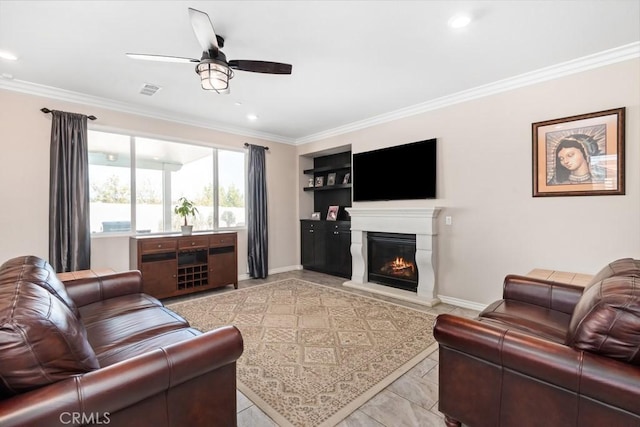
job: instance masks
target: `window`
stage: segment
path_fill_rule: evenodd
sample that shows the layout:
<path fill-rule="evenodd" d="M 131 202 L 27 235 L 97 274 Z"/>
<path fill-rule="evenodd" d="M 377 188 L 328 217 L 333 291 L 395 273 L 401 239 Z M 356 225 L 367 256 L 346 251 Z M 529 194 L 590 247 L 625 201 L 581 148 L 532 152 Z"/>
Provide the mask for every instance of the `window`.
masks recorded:
<path fill-rule="evenodd" d="M 199 213 L 196 217 L 188 219 L 196 231 L 245 226 L 245 153 L 155 139 L 95 131 L 89 131 L 89 161 L 91 233 L 129 232 L 134 229 L 139 233 L 155 233 L 179 231 L 183 220 L 175 214 L 173 209 L 180 197 L 186 197 L 195 203 Z"/>

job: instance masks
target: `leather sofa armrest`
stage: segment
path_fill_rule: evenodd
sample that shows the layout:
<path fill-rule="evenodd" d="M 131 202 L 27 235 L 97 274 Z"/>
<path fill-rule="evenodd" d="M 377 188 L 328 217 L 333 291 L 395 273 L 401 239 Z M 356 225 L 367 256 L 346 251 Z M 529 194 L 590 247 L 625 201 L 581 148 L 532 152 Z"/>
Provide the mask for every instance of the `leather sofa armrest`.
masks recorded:
<path fill-rule="evenodd" d="M 434 335 L 440 346 L 444 346 L 494 364 L 504 369 L 558 386 L 583 396 L 617 406 L 632 412 L 637 412 L 637 400 L 640 395 L 640 379 L 637 367 L 629 364 L 587 352 L 582 351 L 538 337 L 509 329 L 508 327 L 442 313 L 437 319 L 434 328 Z"/>
<path fill-rule="evenodd" d="M 580 286 L 516 275 L 507 275 L 504 281 L 503 290 L 503 299 L 508 300 L 514 300 L 536 305 L 553 310 L 562 312 L 568 314 L 572 314 L 575 306 L 578 302 L 583 293 L 584 287 Z"/>
<path fill-rule="evenodd" d="M 63 282 L 68 294 L 79 307 L 103 300 L 129 294 L 142 293 L 142 280 L 141 273 L 137 270 L 132 270 L 123 272 L 113 273 L 92 277 L 71 280 Z"/>
<path fill-rule="evenodd" d="M 0 425 L 4 427 L 46 426 L 74 426 L 79 424 L 72 422 L 72 414 L 83 414 L 87 417 L 105 417 L 113 420 L 119 411 L 129 410 L 140 403 L 142 412 L 157 409 L 143 417 L 136 417 L 135 424 L 141 426 L 152 426 L 158 424 L 158 417 L 162 418 L 162 425 L 169 425 L 168 418 L 175 420 L 176 414 L 170 414 L 171 398 L 183 399 L 182 393 L 170 393 L 170 390 L 232 364 L 235 380 L 235 362 L 243 352 L 243 341 L 240 333 L 234 326 L 226 326 L 187 340 L 166 346 L 118 363 L 7 399 L 0 401 Z M 209 400 L 219 385 L 214 382 L 200 387 L 206 389 L 200 394 Z M 166 395 L 160 401 L 162 407 L 150 408 L 146 402 L 158 395 Z M 207 404 L 193 399 L 195 405 Z M 235 400 L 235 385 L 232 392 Z"/>

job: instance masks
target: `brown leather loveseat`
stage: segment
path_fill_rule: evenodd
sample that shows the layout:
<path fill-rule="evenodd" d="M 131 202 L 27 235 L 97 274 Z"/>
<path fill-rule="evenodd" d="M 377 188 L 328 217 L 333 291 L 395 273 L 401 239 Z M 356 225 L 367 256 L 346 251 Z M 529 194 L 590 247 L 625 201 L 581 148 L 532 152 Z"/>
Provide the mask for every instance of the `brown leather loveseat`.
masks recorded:
<path fill-rule="evenodd" d="M 470 427 L 495 426 L 595 427 L 610 426 L 631 427 L 640 425 L 640 261 L 628 258 L 615 261 L 601 270 L 586 287 L 582 287 L 511 275 L 504 280 L 503 299 L 492 303 L 473 320 L 445 314 L 438 317 L 433 331 L 439 343 L 439 409 L 445 416 L 445 424 L 458 427 L 461 422 Z"/>
<path fill-rule="evenodd" d="M 236 361 L 244 349 L 239 330 L 230 325 L 204 334 L 190 327 L 186 320 L 166 308 L 156 299 L 142 292 L 140 272 L 132 271 L 61 283 L 48 263 L 37 257 L 28 256 L 11 259 L 0 266 L 0 426 L 52 426 L 91 425 L 136 426 L 231 426 L 236 424 Z"/>

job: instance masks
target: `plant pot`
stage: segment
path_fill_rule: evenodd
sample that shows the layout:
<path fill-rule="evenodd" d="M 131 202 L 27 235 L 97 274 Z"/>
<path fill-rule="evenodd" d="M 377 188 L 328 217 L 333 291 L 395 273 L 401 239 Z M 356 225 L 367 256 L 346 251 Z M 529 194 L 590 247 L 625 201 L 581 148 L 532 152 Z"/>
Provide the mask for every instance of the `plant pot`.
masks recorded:
<path fill-rule="evenodd" d="M 188 225 L 184 226 L 185 225 L 181 226 L 182 234 L 183 235 L 187 236 L 192 234 L 192 230 L 193 226 L 192 225 Z"/>

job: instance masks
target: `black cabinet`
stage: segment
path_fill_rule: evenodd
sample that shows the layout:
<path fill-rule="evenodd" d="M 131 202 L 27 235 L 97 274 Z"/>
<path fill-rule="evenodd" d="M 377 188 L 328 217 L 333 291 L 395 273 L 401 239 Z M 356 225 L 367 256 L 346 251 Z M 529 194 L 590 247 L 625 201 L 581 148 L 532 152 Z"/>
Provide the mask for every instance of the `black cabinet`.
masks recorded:
<path fill-rule="evenodd" d="M 316 270 L 317 269 L 322 269 L 322 265 L 325 257 L 325 231 L 324 222 L 320 221 L 303 220 L 301 223 L 301 253 L 302 263 L 305 268 Z"/>
<path fill-rule="evenodd" d="M 301 220 L 301 260 L 303 268 L 348 278 L 351 276 L 351 256 L 350 251 L 351 241 L 350 222 L 346 221 L 325 221 Z"/>
<path fill-rule="evenodd" d="M 334 274 L 342 277 L 351 278 L 351 252 L 350 254 L 351 238 L 350 223 L 345 223 L 335 224 L 331 222 L 326 222 L 327 228 L 325 233 L 326 239 L 326 262 L 328 270 Z"/>

